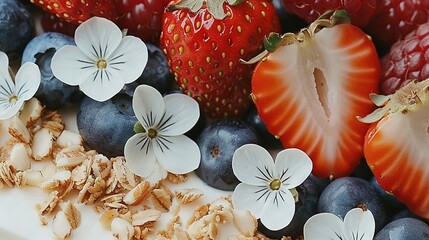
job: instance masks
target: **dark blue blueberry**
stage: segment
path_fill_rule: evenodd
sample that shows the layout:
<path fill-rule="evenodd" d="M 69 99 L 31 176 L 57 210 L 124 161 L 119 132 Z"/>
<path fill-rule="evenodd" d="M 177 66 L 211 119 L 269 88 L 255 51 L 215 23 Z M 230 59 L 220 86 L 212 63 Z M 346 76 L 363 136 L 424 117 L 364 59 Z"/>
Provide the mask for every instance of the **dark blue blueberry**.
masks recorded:
<path fill-rule="evenodd" d="M 48 32 L 49 33 L 44 33 L 32 39 L 27 45 L 24 50 L 22 60 L 22 64 L 26 62 L 32 62 L 37 64 L 41 72 L 41 83 L 38 90 L 35 95 L 47 108 L 54 109 L 58 109 L 63 107 L 72 102 L 75 102 L 81 99 L 83 95 L 80 91 L 78 86 L 71 86 L 64 83 L 59 80 L 53 75 L 51 67 L 51 61 L 53 56 L 57 50 L 66 45 L 75 45 L 73 38 L 60 33 Z"/>
<path fill-rule="evenodd" d="M 376 231 L 380 230 L 385 225 L 387 220 L 386 211 L 381 197 L 373 185 L 367 181 L 360 178 L 352 177 L 342 177 L 331 182 L 324 190 L 321 194 L 319 199 L 317 211 L 320 212 L 326 212 L 334 214 L 344 219 L 347 212 L 352 209 L 358 207 L 369 209 L 374 216 L 376 225 Z"/>
<path fill-rule="evenodd" d="M 249 125 L 242 121 L 227 119 L 222 119 L 209 123 L 203 130 L 196 140 L 201 152 L 201 162 L 199 167 L 196 171 L 196 174 L 205 182 L 212 187 L 223 190 L 234 190 L 239 181 L 235 176 L 232 169 L 232 157 L 236 149 L 246 144 L 252 143 L 256 144 L 260 143 L 258 137 L 254 131 Z"/>
<path fill-rule="evenodd" d="M 376 234 L 374 240 L 429 240 L 429 226 L 422 221 L 414 218 L 402 218 L 397 220 L 393 221 L 388 224 Z"/>
<path fill-rule="evenodd" d="M 420 220 L 424 220 L 422 218 L 412 212 L 407 208 L 405 208 L 395 214 L 391 219 L 391 221 L 394 221 L 401 218 L 415 218 Z"/>
<path fill-rule="evenodd" d="M 174 78 L 169 69 L 168 63 L 166 57 L 162 51 L 156 46 L 150 43 L 146 43 L 148 50 L 148 62 L 142 74 L 136 81 L 140 84 L 146 84 L 151 86 L 155 88 L 162 94 L 168 92 L 174 82 Z"/>
<path fill-rule="evenodd" d="M 317 177 L 312 174 L 310 174 L 309 179 L 310 177 L 318 188 L 320 194 L 331 182 L 332 181 L 328 178 L 326 178 L 322 179 Z"/>
<path fill-rule="evenodd" d="M 138 121 L 132 108 L 132 96 L 122 93 L 120 93 L 105 102 L 99 102 L 87 97 L 82 100 L 77 116 L 77 123 L 78 129 L 83 138 L 86 145 L 91 149 L 93 149 L 109 157 L 120 156 L 124 156 L 124 147 L 127 140 L 134 135 L 134 124 Z"/>
<path fill-rule="evenodd" d="M 385 191 L 379 184 L 375 178 L 376 177 L 372 177 L 370 180 L 370 182 L 375 188 L 381 197 L 386 208 L 389 212 L 390 213 L 395 213 L 405 208 L 405 205 L 398 200 L 392 195 Z"/>
<path fill-rule="evenodd" d="M 16 0 L 0 0 L 0 50 L 8 54 L 10 58 L 16 58 L 21 55 L 21 53 L 25 46 L 31 39 L 35 33 L 35 29 L 33 19 L 30 13 L 22 3 Z"/>
<path fill-rule="evenodd" d="M 266 126 L 262 120 L 261 119 L 255 107 L 251 107 L 247 112 L 244 117 L 244 121 L 248 123 L 251 127 L 252 126 L 260 138 L 261 142 L 261 146 L 271 149 L 281 148 L 282 144 L 280 140 L 275 138 L 268 130 Z"/>
<path fill-rule="evenodd" d="M 366 180 L 370 180 L 373 176 L 373 174 L 367 163 L 365 159 L 362 159 L 358 166 L 355 168 L 351 175 L 351 176 L 356 177 L 358 177 Z"/>
<path fill-rule="evenodd" d="M 319 195 L 319 190 L 314 178 L 309 177 L 299 186 L 295 188 L 299 194 L 298 202 L 296 202 L 295 207 L 295 214 L 290 224 L 284 228 L 280 230 L 276 231 L 269 230 L 258 221 L 258 230 L 266 236 L 270 238 L 280 239 L 284 236 L 292 237 L 290 238 L 295 239 L 301 239 L 303 234 L 303 227 L 306 221 L 312 216 L 316 214 Z"/>

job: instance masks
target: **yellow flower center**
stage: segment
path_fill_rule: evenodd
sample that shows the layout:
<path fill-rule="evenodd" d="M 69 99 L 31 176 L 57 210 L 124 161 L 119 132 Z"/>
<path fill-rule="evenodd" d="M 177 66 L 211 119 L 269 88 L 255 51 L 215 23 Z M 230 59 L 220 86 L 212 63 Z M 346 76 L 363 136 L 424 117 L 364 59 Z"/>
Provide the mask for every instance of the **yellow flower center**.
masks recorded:
<path fill-rule="evenodd" d="M 149 130 L 148 128 L 148 137 L 152 139 L 156 137 L 157 135 L 157 131 L 154 129 L 150 128 Z"/>
<path fill-rule="evenodd" d="M 18 97 L 16 95 L 12 95 L 14 96 L 9 97 L 9 102 L 10 104 L 14 104 L 18 101 Z"/>
<path fill-rule="evenodd" d="M 272 191 L 273 190 L 279 190 L 281 186 L 281 181 L 278 179 L 273 179 L 275 180 L 271 181 L 270 185 L 269 185 Z"/>
<path fill-rule="evenodd" d="M 97 67 L 100 69 L 105 69 L 107 66 L 107 62 L 103 59 L 99 60 L 97 63 Z"/>

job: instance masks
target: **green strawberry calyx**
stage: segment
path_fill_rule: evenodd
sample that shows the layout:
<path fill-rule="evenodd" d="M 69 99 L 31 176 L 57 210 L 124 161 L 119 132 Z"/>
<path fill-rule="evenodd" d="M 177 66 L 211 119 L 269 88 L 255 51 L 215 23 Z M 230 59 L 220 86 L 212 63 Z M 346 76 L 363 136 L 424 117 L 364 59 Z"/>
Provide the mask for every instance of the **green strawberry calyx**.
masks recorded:
<path fill-rule="evenodd" d="M 310 39 L 314 37 L 314 35 L 322 29 L 328 27 L 332 27 L 336 25 L 346 23 L 350 23 L 350 17 L 348 13 L 344 10 L 328 10 L 306 28 L 301 29 L 301 31 L 297 33 L 286 33 L 282 35 L 278 33 L 271 33 L 265 37 L 264 42 L 265 51 L 261 53 L 253 58 L 247 61 L 245 60 L 241 60 L 242 63 L 249 64 L 254 64 L 260 61 L 264 61 L 266 56 L 270 53 L 274 52 L 278 48 L 282 46 L 290 45 L 295 44 L 304 44 Z"/>
<path fill-rule="evenodd" d="M 244 1 L 245 0 L 180 0 L 175 3 L 168 6 L 166 11 L 172 11 L 180 9 L 187 9 L 191 11 L 192 12 L 196 12 L 198 11 L 205 5 L 210 13 L 212 14 L 214 18 L 219 20 L 223 19 L 228 16 L 228 13 L 224 10 L 223 6 L 225 2 L 226 3 L 233 6 L 237 5 Z"/>
<path fill-rule="evenodd" d="M 378 121 L 389 114 L 400 113 L 404 114 L 409 111 L 417 109 L 420 104 L 429 101 L 429 79 L 420 82 L 416 80 L 412 81 L 392 94 L 387 96 L 383 95 L 371 94 L 370 97 L 376 106 L 380 107 L 375 110 L 371 113 L 364 117 L 357 117 L 358 120 L 364 123 L 373 123 Z"/>

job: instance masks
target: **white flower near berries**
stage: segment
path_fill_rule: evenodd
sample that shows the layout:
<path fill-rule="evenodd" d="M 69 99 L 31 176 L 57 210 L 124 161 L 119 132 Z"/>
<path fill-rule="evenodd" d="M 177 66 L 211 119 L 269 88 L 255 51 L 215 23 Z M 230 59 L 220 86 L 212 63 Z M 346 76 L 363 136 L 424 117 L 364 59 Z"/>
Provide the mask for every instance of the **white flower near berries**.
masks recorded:
<path fill-rule="evenodd" d="M 4 52 L 0 52 L 0 120 L 6 120 L 16 115 L 24 105 L 24 102 L 32 98 L 37 91 L 41 80 L 41 74 L 39 68 L 36 64 L 29 62 L 25 63 L 20 67 L 15 76 L 11 76 L 12 72 L 9 67 L 9 61 L 8 57 Z"/>
<path fill-rule="evenodd" d="M 357 240 L 355 239 L 364 240 L 372 240 L 375 232 L 375 221 L 372 213 L 369 209 L 364 210 L 361 208 L 353 208 L 344 216 L 344 221 L 334 214 L 328 213 L 321 213 L 314 215 L 308 219 L 304 226 L 303 233 L 304 231 L 304 239 L 309 240 Z"/>
<path fill-rule="evenodd" d="M 295 188 L 306 180 L 312 171 L 312 161 L 306 153 L 296 148 L 284 149 L 278 153 L 274 162 L 269 152 L 261 146 L 253 144 L 246 144 L 236 150 L 233 155 L 232 166 L 235 176 L 241 181 L 235 189 L 232 196 L 233 207 L 240 210 L 248 210 L 257 218 L 259 218 L 264 226 L 271 230 L 278 230 L 287 226 L 291 221 L 295 213 L 295 204 L 298 199 L 298 194 Z"/>
<path fill-rule="evenodd" d="M 184 94 L 179 93 L 167 95 L 163 97 L 155 88 L 147 85 L 140 85 L 135 90 L 132 102 L 132 107 L 141 127 L 136 127 L 136 134 L 127 140 L 124 149 L 125 158 L 130 169 L 135 174 L 145 178 L 153 184 L 166 177 L 168 172 L 179 174 L 183 174 L 188 173 L 194 170 L 199 166 L 201 156 L 198 144 L 183 134 L 188 131 L 195 125 L 199 118 L 199 107 L 197 102 L 192 98 Z"/>
<path fill-rule="evenodd" d="M 63 82 L 69 85 L 75 86 L 79 85 L 80 89 L 88 96 L 97 101 L 106 101 L 115 95 L 122 89 L 124 85 L 132 82 L 140 77 L 148 61 L 148 56 L 147 47 L 141 39 L 133 36 L 124 36 L 121 30 L 112 22 L 104 18 L 97 17 L 93 17 L 83 23 L 75 30 L 75 40 L 76 46 L 72 45 L 67 45 L 59 49 L 52 58 L 51 67 L 54 76 Z"/>

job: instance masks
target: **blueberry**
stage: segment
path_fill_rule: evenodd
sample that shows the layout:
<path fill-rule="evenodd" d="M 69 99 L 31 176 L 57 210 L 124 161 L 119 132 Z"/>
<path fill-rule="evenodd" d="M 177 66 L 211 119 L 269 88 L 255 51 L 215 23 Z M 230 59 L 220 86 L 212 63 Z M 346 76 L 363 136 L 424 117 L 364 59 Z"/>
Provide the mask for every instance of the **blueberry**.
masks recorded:
<path fill-rule="evenodd" d="M 303 227 L 306 221 L 312 216 L 316 214 L 319 195 L 319 189 L 315 181 L 315 178 L 309 177 L 300 185 L 296 189 L 299 195 L 298 200 L 295 205 L 295 214 L 290 224 L 284 228 L 280 230 L 276 231 L 272 231 L 263 226 L 259 220 L 258 223 L 258 230 L 266 236 L 270 238 L 280 239 L 284 236 L 290 237 L 293 239 L 301 239 L 303 232 Z"/>
<path fill-rule="evenodd" d="M 222 119 L 210 123 L 206 126 L 198 137 L 196 142 L 200 148 L 201 154 L 201 162 L 199 167 L 196 171 L 196 174 L 205 182 L 212 187 L 223 190 L 233 190 L 240 181 L 235 176 L 232 169 L 232 157 L 236 149 L 246 144 L 251 143 L 258 144 L 259 140 L 258 137 L 254 131 L 249 125 L 242 121 L 229 119 Z"/>
<path fill-rule="evenodd" d="M 10 58 L 17 58 L 21 53 L 26 44 L 31 40 L 35 33 L 35 28 L 32 16 L 30 13 L 22 3 L 16 0 L 0 0 L 0 50 L 8 54 Z"/>
<path fill-rule="evenodd" d="M 354 170 L 351 175 L 351 176 L 356 177 L 358 177 L 366 180 L 370 180 L 373 176 L 373 174 L 367 163 L 365 159 L 361 159 L 361 161 L 357 167 Z"/>
<path fill-rule="evenodd" d="M 244 117 L 244 121 L 254 128 L 254 129 L 260 138 L 261 142 L 261 146 L 271 149 L 281 148 L 282 144 L 280 140 L 276 139 L 268 130 L 266 126 L 262 120 L 261 119 L 255 107 L 251 107 L 247 112 Z"/>
<path fill-rule="evenodd" d="M 407 208 L 405 208 L 395 214 L 391 219 L 391 221 L 394 221 L 401 218 L 415 218 L 420 220 L 424 220 L 422 218 L 412 212 Z"/>
<path fill-rule="evenodd" d="M 381 230 L 375 236 L 374 240 L 422 240 L 429 239 L 429 226 L 422 221 L 414 218 L 402 218 L 397 220 L 393 221 L 388 224 Z"/>
<path fill-rule="evenodd" d="M 82 100 L 77 116 L 77 121 L 78 129 L 82 136 L 86 145 L 91 149 L 93 149 L 109 157 L 119 156 L 123 156 L 124 152 L 123 152 L 126 141 L 135 134 L 134 131 L 134 124 L 138 121 L 132 109 L 132 96 L 123 93 L 119 93 L 112 98 L 104 102 L 99 102 L 87 97 Z"/>
<path fill-rule="evenodd" d="M 395 213 L 405 208 L 405 205 L 398 200 L 392 195 L 385 191 L 379 184 L 375 178 L 376 177 L 372 177 L 370 180 L 370 182 L 375 188 L 381 197 L 386 208 L 390 213 Z"/>
<path fill-rule="evenodd" d="M 44 33 L 32 39 L 27 45 L 24 50 L 22 60 L 21 59 L 22 64 L 26 62 L 32 62 L 37 64 L 41 72 L 41 83 L 38 90 L 35 95 L 47 108 L 54 109 L 62 108 L 71 102 L 75 102 L 81 99 L 83 95 L 80 91 L 78 86 L 71 86 L 64 83 L 57 79 L 53 74 L 51 68 L 51 61 L 53 56 L 58 49 L 66 45 L 75 45 L 73 38 L 60 33 L 48 32 L 49 33 Z"/>
<path fill-rule="evenodd" d="M 146 43 L 148 50 L 148 61 L 146 66 L 142 74 L 136 81 L 140 84 L 146 84 L 151 86 L 157 89 L 161 94 L 166 93 L 174 82 L 174 78 L 169 69 L 168 63 L 166 57 L 162 51 L 156 46 L 150 43 Z"/>
<path fill-rule="evenodd" d="M 352 177 L 342 177 L 331 182 L 323 191 L 320 196 L 317 208 L 318 212 L 326 212 L 334 214 L 344 219 L 347 212 L 353 208 L 360 207 L 365 209 L 366 208 L 370 210 L 374 216 L 376 227 L 376 231 L 380 230 L 385 225 L 387 218 L 386 210 L 383 204 L 382 199 L 377 191 L 371 183 L 360 178 Z"/>

